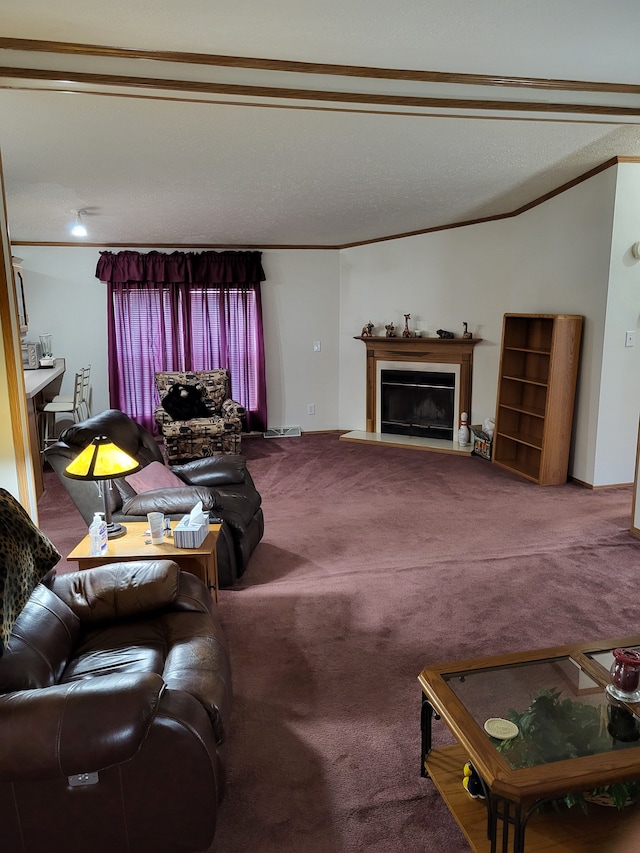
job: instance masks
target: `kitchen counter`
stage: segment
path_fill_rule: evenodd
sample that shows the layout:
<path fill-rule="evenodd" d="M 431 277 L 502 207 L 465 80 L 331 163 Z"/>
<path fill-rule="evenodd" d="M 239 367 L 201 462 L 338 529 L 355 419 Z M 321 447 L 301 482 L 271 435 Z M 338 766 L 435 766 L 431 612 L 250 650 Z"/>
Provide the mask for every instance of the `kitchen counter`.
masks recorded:
<path fill-rule="evenodd" d="M 51 368 L 41 368 L 34 370 L 24 370 L 24 375 L 25 387 L 27 399 L 33 398 L 45 390 L 51 383 L 65 372 L 65 359 L 57 357 L 55 367 Z"/>
<path fill-rule="evenodd" d="M 38 420 L 38 410 L 50 400 L 59 393 L 66 363 L 64 358 L 57 358 L 54 368 L 41 368 L 34 370 L 23 370 L 26 397 L 30 447 L 33 466 L 36 500 L 40 497 L 44 490 L 43 474 L 42 473 L 43 461 Z"/>

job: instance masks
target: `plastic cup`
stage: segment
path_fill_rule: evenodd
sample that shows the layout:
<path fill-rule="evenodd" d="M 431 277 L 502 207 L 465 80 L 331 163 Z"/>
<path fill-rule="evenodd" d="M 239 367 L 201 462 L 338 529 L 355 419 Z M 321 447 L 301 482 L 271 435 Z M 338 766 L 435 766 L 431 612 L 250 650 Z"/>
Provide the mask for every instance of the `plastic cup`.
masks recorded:
<path fill-rule="evenodd" d="M 147 515 L 152 544 L 161 544 L 164 539 L 164 514 L 160 512 L 149 512 Z"/>

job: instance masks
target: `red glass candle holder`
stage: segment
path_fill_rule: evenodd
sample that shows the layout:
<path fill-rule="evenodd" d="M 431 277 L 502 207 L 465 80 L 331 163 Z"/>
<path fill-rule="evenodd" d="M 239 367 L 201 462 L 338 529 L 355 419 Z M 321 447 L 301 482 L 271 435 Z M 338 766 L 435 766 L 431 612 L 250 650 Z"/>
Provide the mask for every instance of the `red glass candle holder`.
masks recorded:
<path fill-rule="evenodd" d="M 614 660 L 610 670 L 612 682 L 607 688 L 608 692 L 617 698 L 629 702 L 640 702 L 640 650 L 619 648 L 613 651 Z"/>

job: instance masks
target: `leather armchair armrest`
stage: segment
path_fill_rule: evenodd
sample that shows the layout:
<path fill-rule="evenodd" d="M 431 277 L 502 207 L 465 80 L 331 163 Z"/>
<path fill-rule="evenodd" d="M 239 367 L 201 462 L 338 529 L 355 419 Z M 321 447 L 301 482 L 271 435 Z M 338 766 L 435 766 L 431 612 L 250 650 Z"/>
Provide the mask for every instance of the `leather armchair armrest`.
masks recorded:
<path fill-rule="evenodd" d="M 157 511 L 169 515 L 189 513 L 198 501 L 202 501 L 203 511 L 210 511 L 219 509 L 220 505 L 219 497 L 215 490 L 203 485 L 186 485 L 188 486 L 154 490 L 135 495 L 124 501 L 122 511 L 124 515 L 143 516 L 150 512 Z"/>
<path fill-rule="evenodd" d="M 199 458 L 183 464 L 171 466 L 171 471 L 186 482 L 192 485 L 214 486 L 243 484 L 246 480 L 246 468 L 245 459 L 239 454 L 220 454 L 213 456 Z"/>
<path fill-rule="evenodd" d="M 60 684 L 45 688 L 8 693 L 0 697 L 0 779 L 5 780 L 50 778 L 98 771 L 106 767 L 127 761 L 139 750 L 157 713 L 164 686 L 163 678 L 155 673 L 129 673 L 125 674 L 109 674 L 89 679 Z"/>
<path fill-rule="evenodd" d="M 206 710 L 211 720 L 217 744 L 225 743 L 227 729 L 231 715 L 232 693 L 231 671 L 227 651 L 220 637 L 215 637 L 207 628 L 210 616 L 202 620 L 203 630 L 199 636 L 186 638 L 170 648 L 163 675 L 168 688 L 173 691 L 188 693 L 198 700 Z"/>

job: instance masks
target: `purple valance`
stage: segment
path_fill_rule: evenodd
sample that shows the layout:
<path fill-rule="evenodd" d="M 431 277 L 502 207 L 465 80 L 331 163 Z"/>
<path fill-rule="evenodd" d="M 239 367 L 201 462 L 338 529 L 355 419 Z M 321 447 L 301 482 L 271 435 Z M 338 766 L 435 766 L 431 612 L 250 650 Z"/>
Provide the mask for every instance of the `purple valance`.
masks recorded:
<path fill-rule="evenodd" d="M 256 283 L 265 280 L 260 251 L 232 251 L 174 252 L 170 254 L 154 251 L 143 253 L 132 251 L 124 251 L 116 253 L 101 251 L 96 270 L 96 277 L 101 281 L 111 283 L 142 282 L 167 283 L 197 283 L 227 285 Z"/>

